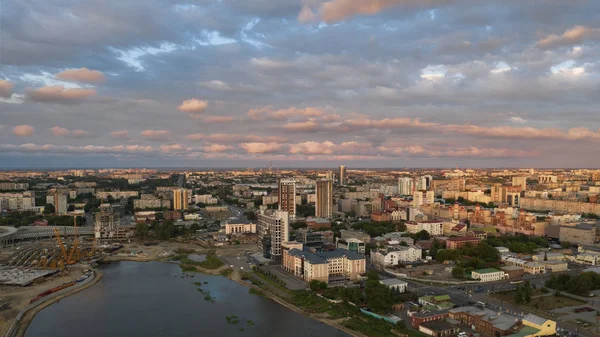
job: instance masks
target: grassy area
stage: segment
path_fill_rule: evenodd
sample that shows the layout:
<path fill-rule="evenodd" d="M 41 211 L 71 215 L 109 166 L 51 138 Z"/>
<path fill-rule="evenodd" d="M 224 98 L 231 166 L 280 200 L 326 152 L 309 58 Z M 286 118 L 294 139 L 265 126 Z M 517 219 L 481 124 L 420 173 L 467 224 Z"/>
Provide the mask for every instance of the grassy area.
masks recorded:
<path fill-rule="evenodd" d="M 377 319 L 366 316 L 362 317 L 353 317 L 343 323 L 344 326 L 352 330 L 360 332 L 370 337 L 398 337 L 393 331 L 392 333 L 393 325 L 382 320 Z"/>
<path fill-rule="evenodd" d="M 221 267 L 225 264 L 213 253 L 206 254 L 206 260 L 200 262 L 192 260 L 186 257 L 177 256 L 182 265 L 189 265 L 198 266 L 205 269 L 216 269 Z"/>
<path fill-rule="evenodd" d="M 349 311 L 345 309 L 344 306 L 332 303 L 318 296 L 313 291 L 297 290 L 292 292 L 293 295 L 290 301 L 290 303 L 300 308 L 309 313 L 327 313 L 333 318 L 339 318 L 346 317 Z"/>
<path fill-rule="evenodd" d="M 534 290 L 532 296 L 533 297 L 530 302 L 526 304 L 519 305 L 530 310 L 541 310 L 546 311 L 550 310 L 564 307 L 580 305 L 585 304 L 585 302 L 569 298 L 562 296 L 557 296 L 551 295 L 549 296 L 535 297 L 544 294 L 538 290 Z M 491 296 L 505 302 L 510 303 L 516 305 L 515 300 L 515 292 L 506 292 L 502 293 L 498 293 Z"/>
<path fill-rule="evenodd" d="M 220 272 L 220 275 L 225 277 L 229 277 L 233 271 L 233 269 L 232 268 L 228 268 L 223 270 Z"/>

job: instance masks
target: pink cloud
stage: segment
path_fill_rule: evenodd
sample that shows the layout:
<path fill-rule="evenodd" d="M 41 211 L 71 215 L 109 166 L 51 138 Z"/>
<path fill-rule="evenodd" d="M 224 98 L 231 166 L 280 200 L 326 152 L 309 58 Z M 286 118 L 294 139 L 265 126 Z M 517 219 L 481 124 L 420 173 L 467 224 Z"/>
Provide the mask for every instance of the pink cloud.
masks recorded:
<path fill-rule="evenodd" d="M 10 98 L 12 95 L 12 90 L 14 86 L 14 84 L 8 81 L 4 80 L 0 80 L 0 98 Z"/>
<path fill-rule="evenodd" d="M 552 34 L 538 41 L 537 45 L 541 48 L 549 48 L 565 46 L 569 46 L 581 43 L 586 39 L 600 39 L 600 29 L 587 27 L 579 25 L 566 30 L 563 34 L 559 35 Z"/>
<path fill-rule="evenodd" d="M 157 141 L 165 141 L 169 139 L 170 135 L 170 131 L 166 130 L 143 130 L 139 135 L 148 140 Z"/>
<path fill-rule="evenodd" d="M 198 141 L 201 140 L 205 140 L 209 142 L 220 143 L 228 143 L 251 142 L 281 142 L 279 143 L 287 142 L 286 138 L 275 136 L 264 136 L 250 135 L 228 134 L 223 133 L 215 134 L 202 134 L 199 133 L 195 134 L 191 134 L 185 137 L 188 140 Z"/>
<path fill-rule="evenodd" d="M 58 85 L 56 86 L 48 86 L 35 89 L 29 89 L 26 94 L 27 98 L 33 101 L 42 102 L 69 103 L 75 102 L 88 97 L 96 95 L 96 89 L 70 88 L 65 88 L 62 86 Z"/>
<path fill-rule="evenodd" d="M 94 134 L 90 132 L 83 130 L 72 130 L 72 131 L 62 127 L 56 126 L 53 127 L 49 129 L 53 134 L 53 135 L 62 137 L 79 138 L 83 138 L 90 137 L 94 136 Z"/>
<path fill-rule="evenodd" d="M 32 136 L 35 132 L 35 128 L 33 126 L 29 125 L 18 125 L 14 127 L 12 131 L 14 135 L 22 137 Z"/>
<path fill-rule="evenodd" d="M 323 143 L 312 141 L 295 144 L 290 145 L 290 153 L 294 154 L 317 155 L 333 154 L 336 149 L 336 144 L 329 141 L 321 142 Z"/>
<path fill-rule="evenodd" d="M 127 139 L 129 136 L 129 134 L 127 130 L 123 130 L 119 131 L 115 131 L 110 133 L 110 135 L 112 138 L 119 139 Z"/>
<path fill-rule="evenodd" d="M 69 130 L 65 128 L 57 126 L 50 128 L 50 130 L 55 136 L 66 136 L 69 134 Z"/>
<path fill-rule="evenodd" d="M 280 120 L 284 120 L 289 118 L 300 117 L 315 117 L 322 116 L 326 113 L 322 109 L 313 107 L 301 108 L 290 107 L 290 108 L 275 110 L 269 106 L 262 108 L 248 110 L 248 115 L 251 119 L 258 120 L 267 119 Z"/>
<path fill-rule="evenodd" d="M 203 120 L 206 123 L 223 123 L 230 122 L 235 120 L 235 117 L 231 116 L 205 116 Z"/>
<path fill-rule="evenodd" d="M 283 127 L 285 130 L 292 131 L 301 131 L 305 132 L 310 131 L 314 131 L 318 128 L 319 124 L 313 119 L 310 120 L 302 122 L 293 122 L 284 124 Z"/>
<path fill-rule="evenodd" d="M 105 78 L 102 72 L 96 70 L 92 70 L 85 68 L 73 69 L 69 69 L 61 72 L 55 75 L 55 78 L 68 81 L 72 81 L 90 83 L 101 83 L 105 81 Z"/>
<path fill-rule="evenodd" d="M 218 153 L 226 151 L 231 149 L 232 147 L 228 145 L 220 144 L 211 144 L 203 146 L 203 150 L 204 152 L 213 153 Z"/>
<path fill-rule="evenodd" d="M 0 144 L 0 150 L 5 151 L 16 151 L 42 153 L 76 153 L 85 154 L 96 153 L 109 154 L 142 153 L 148 153 L 156 151 L 152 147 L 148 146 L 134 145 L 125 146 L 121 145 L 115 146 L 98 146 L 94 145 L 76 146 L 45 144 L 36 144 L 29 143 L 18 145 L 10 144 Z"/>
<path fill-rule="evenodd" d="M 271 142 L 267 143 L 263 142 L 251 142 L 247 143 L 242 143 L 238 145 L 248 153 L 253 154 L 258 154 L 273 153 L 279 151 L 285 146 L 282 144 Z"/>
<path fill-rule="evenodd" d="M 181 152 L 186 150 L 186 148 L 180 144 L 172 144 L 168 145 L 161 145 L 160 147 L 160 151 L 166 153 L 176 153 Z"/>
<path fill-rule="evenodd" d="M 200 100 L 195 98 L 187 100 L 186 100 L 182 102 L 182 104 L 178 106 L 178 110 L 189 113 L 191 116 L 196 115 L 201 113 L 205 111 L 208 106 L 208 101 L 204 100 Z"/>
<path fill-rule="evenodd" d="M 299 22 L 311 22 L 321 20 L 330 23 L 341 21 L 349 17 L 357 15 L 374 15 L 384 10 L 395 6 L 404 4 L 409 5 L 436 5 L 450 0 L 330 0 L 324 1 L 304 0 L 302 9 L 298 16 Z"/>

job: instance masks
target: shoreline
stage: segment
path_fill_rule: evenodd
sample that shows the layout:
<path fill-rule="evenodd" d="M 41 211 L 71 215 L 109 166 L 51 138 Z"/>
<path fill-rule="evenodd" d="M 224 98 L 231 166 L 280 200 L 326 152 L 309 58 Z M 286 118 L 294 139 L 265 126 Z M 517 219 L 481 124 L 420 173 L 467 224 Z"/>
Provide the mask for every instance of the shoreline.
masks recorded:
<path fill-rule="evenodd" d="M 72 289 L 65 293 L 39 303 L 40 304 L 23 312 L 20 320 L 16 323 L 14 332 L 10 335 L 10 331 L 8 331 L 6 337 L 22 337 L 26 334 L 27 329 L 33 320 L 35 316 L 44 309 L 59 301 L 63 299 L 86 289 L 94 285 L 102 279 L 104 273 L 99 271 L 100 270 L 95 270 L 95 274 L 94 279 L 90 282 L 80 287 Z"/>
<path fill-rule="evenodd" d="M 252 284 L 248 284 L 237 277 L 234 277 L 234 273 L 237 276 L 237 269 L 227 278 L 230 280 L 248 288 L 254 289 L 260 291 L 264 296 L 277 303 L 297 313 L 330 326 L 351 336 L 356 337 L 368 337 L 361 332 L 352 330 L 338 323 L 348 318 L 343 318 L 335 320 L 323 318 L 318 315 L 309 313 L 280 298 L 276 295 L 266 290 Z"/>

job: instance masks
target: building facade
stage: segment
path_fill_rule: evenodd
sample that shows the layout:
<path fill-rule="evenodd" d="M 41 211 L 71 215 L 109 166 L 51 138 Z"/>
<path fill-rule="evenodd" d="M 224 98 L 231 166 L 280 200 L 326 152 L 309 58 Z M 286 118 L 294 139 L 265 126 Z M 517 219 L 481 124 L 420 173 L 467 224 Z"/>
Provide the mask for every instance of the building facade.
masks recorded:
<path fill-rule="evenodd" d="M 345 186 L 347 183 L 346 166 L 342 165 L 339 168 L 339 184 L 343 186 Z"/>
<path fill-rule="evenodd" d="M 278 207 L 279 211 L 287 212 L 289 214 L 289 218 L 293 220 L 296 216 L 296 181 L 292 179 L 280 179 L 278 186 Z"/>
<path fill-rule="evenodd" d="M 290 217 L 288 212 L 282 211 L 274 211 L 270 212 L 266 211 L 262 211 L 257 214 L 257 229 L 261 242 L 260 249 L 264 257 L 274 260 L 280 260 L 282 257 L 282 243 L 289 241 L 289 223 Z"/>
<path fill-rule="evenodd" d="M 317 253 L 295 248 L 283 251 L 283 256 L 282 267 L 293 275 L 301 278 L 307 282 L 317 280 L 329 283 L 342 282 L 350 281 L 359 279 L 360 275 L 366 272 L 366 260 L 364 256 L 347 250 L 339 249 Z"/>
<path fill-rule="evenodd" d="M 316 218 L 323 218 L 328 219 L 332 218 L 333 210 L 333 182 L 330 180 L 318 180 L 316 183 L 316 191 L 315 214 Z"/>
<path fill-rule="evenodd" d="M 176 210 L 186 210 L 188 205 L 188 190 L 183 188 L 173 189 L 173 209 Z"/>
<path fill-rule="evenodd" d="M 233 224 L 227 223 L 225 226 L 225 234 L 230 235 L 230 234 L 247 233 L 255 233 L 257 232 L 257 228 L 256 224 Z"/>

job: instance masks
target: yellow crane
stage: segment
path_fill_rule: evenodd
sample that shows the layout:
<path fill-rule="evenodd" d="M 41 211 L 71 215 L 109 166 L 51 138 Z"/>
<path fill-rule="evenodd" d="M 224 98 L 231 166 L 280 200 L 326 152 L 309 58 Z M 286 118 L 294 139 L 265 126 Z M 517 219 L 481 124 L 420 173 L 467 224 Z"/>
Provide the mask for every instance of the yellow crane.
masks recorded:
<path fill-rule="evenodd" d="M 67 261 L 66 259 L 67 264 L 72 264 L 76 262 L 77 261 L 73 260 L 73 256 L 77 250 L 79 243 L 79 239 L 78 237 L 76 215 L 73 216 L 74 222 L 74 242 L 72 247 L 71 247 L 69 255 Z"/>
<path fill-rule="evenodd" d="M 69 259 L 68 258 L 67 252 L 64 246 L 61 238 L 57 228 L 55 227 L 53 228 L 55 236 L 59 245 L 59 247 L 62 253 L 65 263 L 68 263 Z"/>

